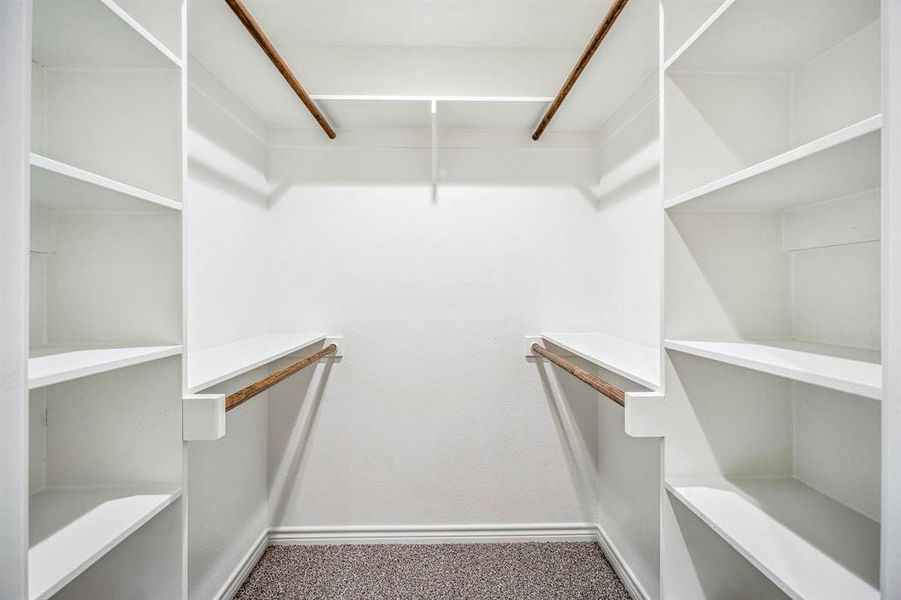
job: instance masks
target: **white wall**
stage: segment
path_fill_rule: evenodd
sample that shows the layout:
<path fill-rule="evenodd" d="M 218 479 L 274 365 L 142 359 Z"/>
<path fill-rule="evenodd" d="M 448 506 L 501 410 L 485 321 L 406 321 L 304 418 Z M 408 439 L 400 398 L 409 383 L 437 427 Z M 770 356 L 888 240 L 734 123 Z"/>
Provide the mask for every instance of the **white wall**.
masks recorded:
<path fill-rule="evenodd" d="M 281 274 L 271 291 L 276 329 L 333 331 L 347 336 L 349 353 L 331 368 L 316 405 L 317 384 L 306 384 L 305 406 L 314 401 L 313 423 L 301 457 L 298 446 L 304 425 L 286 417 L 276 406 L 290 402 L 296 412 L 298 383 L 272 390 L 273 410 L 270 425 L 273 526 L 414 525 L 580 522 L 591 520 L 593 511 L 570 467 L 567 445 L 593 446 L 593 425 L 582 439 L 562 440 L 551 400 L 534 365 L 523 357 L 523 335 L 541 330 L 592 330 L 600 324 L 598 306 L 605 288 L 594 273 L 599 251 L 596 200 L 586 191 L 595 173 L 592 152 L 467 150 L 444 150 L 441 165 L 448 172 L 434 203 L 429 192 L 429 151 L 414 149 L 319 149 L 275 148 L 271 156 L 272 183 L 278 190 L 271 201 L 272 272 Z"/>
<path fill-rule="evenodd" d="M 265 129 L 242 104 L 196 62 L 189 65 L 189 186 L 185 209 L 187 286 L 187 320 L 186 347 L 192 351 L 268 332 L 270 287 L 265 266 L 268 262 L 270 221 L 266 209 L 266 166 Z M 265 393 L 227 415 L 227 436 L 219 441 L 189 443 L 188 448 L 188 597 L 198 600 L 215 598 L 245 555 L 268 526 L 267 505 L 267 443 L 268 411 Z M 229 393 L 268 374 L 263 368 L 209 390 Z"/>

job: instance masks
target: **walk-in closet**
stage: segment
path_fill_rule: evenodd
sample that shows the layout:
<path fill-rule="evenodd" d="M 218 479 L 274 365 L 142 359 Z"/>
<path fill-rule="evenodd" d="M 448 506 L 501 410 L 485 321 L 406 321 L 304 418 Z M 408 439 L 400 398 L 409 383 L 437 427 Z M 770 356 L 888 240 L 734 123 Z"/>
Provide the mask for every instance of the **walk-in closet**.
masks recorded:
<path fill-rule="evenodd" d="M 588 598 L 602 600 L 893 600 L 901 592 L 901 1 L 884 0 L 0 0 L 0 600 L 164 600 Z"/>

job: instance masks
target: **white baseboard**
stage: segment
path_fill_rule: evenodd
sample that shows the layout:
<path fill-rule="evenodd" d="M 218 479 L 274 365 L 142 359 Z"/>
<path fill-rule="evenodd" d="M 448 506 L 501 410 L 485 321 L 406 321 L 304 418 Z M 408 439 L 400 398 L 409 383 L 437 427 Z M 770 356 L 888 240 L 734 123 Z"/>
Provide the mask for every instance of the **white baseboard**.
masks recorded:
<path fill-rule="evenodd" d="M 590 523 L 547 523 L 543 524 L 510 524 L 394 526 L 279 527 L 270 529 L 269 543 L 279 545 L 303 545 L 388 543 L 471 543 L 549 541 L 594 541 L 597 537 L 595 525 Z"/>
<path fill-rule="evenodd" d="M 603 551 L 607 559 L 622 582 L 627 591 L 634 600 L 651 600 L 650 596 L 639 582 L 634 573 L 625 562 L 622 556 L 600 525 L 596 523 L 595 528 L 595 538 Z"/>
<path fill-rule="evenodd" d="M 221 589 L 215 597 L 216 600 L 232 600 L 239 590 L 241 586 L 258 562 L 269 544 L 269 530 L 264 530 L 255 542 L 246 553 Z"/>

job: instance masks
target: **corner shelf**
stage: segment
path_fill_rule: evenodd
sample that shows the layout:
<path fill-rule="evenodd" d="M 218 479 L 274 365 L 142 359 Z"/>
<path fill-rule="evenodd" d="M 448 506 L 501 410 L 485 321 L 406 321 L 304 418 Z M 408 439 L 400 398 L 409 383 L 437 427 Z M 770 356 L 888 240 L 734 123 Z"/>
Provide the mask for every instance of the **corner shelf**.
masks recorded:
<path fill-rule="evenodd" d="M 666 481 L 667 490 L 790 597 L 795 599 L 852 598 L 862 600 L 879 598 L 880 529 L 879 524 L 792 478 L 758 478 L 738 479 L 712 478 L 695 480 Z"/>
<path fill-rule="evenodd" d="M 58 211 L 100 212 L 121 211 L 130 212 L 159 211 L 163 209 L 181 210 L 182 203 L 116 180 L 105 177 L 32 152 L 30 156 L 32 191 L 32 205 Z"/>
<path fill-rule="evenodd" d="M 807 204 L 826 198 L 835 198 L 879 187 L 882 115 L 876 115 L 818 139 L 664 201 L 664 208 L 679 208 L 731 210 L 782 210 Z"/>
<path fill-rule="evenodd" d="M 794 342 L 698 341 L 680 340 L 665 340 L 665 348 L 765 373 L 878 400 L 882 399 L 882 368 L 880 362 L 879 352 L 825 345 Z"/>
<path fill-rule="evenodd" d="M 31 546 L 28 555 L 29 600 L 43 600 L 52 596 L 139 528 L 181 496 L 181 488 L 158 486 L 145 488 L 104 488 L 48 489 L 31 496 L 29 509 Z"/>
<path fill-rule="evenodd" d="M 815 3 L 793 2 L 758 2 L 751 0 L 726 0 L 664 64 L 664 71 L 716 71 L 721 72 L 754 71 L 759 72 L 792 71 L 833 46 L 836 40 L 845 39 L 880 18 L 878 3 L 871 5 L 864 3 L 830 3 L 827 11 Z"/>
<path fill-rule="evenodd" d="M 244 339 L 231 343 L 189 353 L 187 359 L 187 387 L 189 392 L 195 393 L 254 369 L 326 339 L 326 334 L 310 333 L 270 333 Z"/>
<path fill-rule="evenodd" d="M 123 68 L 182 68 L 182 61 L 112 0 L 38 0 L 34 5 L 33 60 L 43 66 L 49 67 L 86 69 Z"/>
<path fill-rule="evenodd" d="M 656 349 L 619 338 L 599 333 L 540 333 L 542 338 L 592 363 L 652 390 L 660 388 L 660 355 Z"/>
<path fill-rule="evenodd" d="M 80 378 L 178 355 L 183 351 L 181 345 L 124 347 L 71 346 L 59 345 L 50 345 L 33 348 L 28 363 L 28 376 L 29 390 Z"/>

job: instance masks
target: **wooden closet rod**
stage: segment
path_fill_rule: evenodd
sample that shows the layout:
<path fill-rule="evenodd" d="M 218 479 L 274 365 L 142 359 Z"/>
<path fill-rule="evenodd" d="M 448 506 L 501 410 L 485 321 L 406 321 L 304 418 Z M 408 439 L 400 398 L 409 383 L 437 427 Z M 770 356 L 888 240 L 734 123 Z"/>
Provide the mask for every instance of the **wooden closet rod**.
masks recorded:
<path fill-rule="evenodd" d="M 531 346 L 532 351 L 540 355 L 571 374 L 597 391 L 622 406 L 625 406 L 625 395 L 624 391 L 562 358 L 558 355 L 553 353 L 536 343 Z"/>
<path fill-rule="evenodd" d="M 334 343 L 314 353 L 304 357 L 297 362 L 281 369 L 263 379 L 243 388 L 227 397 L 226 402 L 226 411 L 233 409 L 246 401 L 317 361 L 322 358 L 337 351 L 337 347 Z"/>
<path fill-rule="evenodd" d="M 241 0 L 225 0 L 237 17 L 244 25 L 248 31 L 297 95 L 301 101 L 330 139 L 336 139 L 336 133 L 318 107 L 305 90 L 255 19 Z"/>
<path fill-rule="evenodd" d="M 628 2 L 628 0 L 615 0 L 610 8 L 571 72 L 544 115 L 532 136 L 533 141 L 538 140 L 553 118 L 567 96 L 599 47 L 601 43 Z"/>

